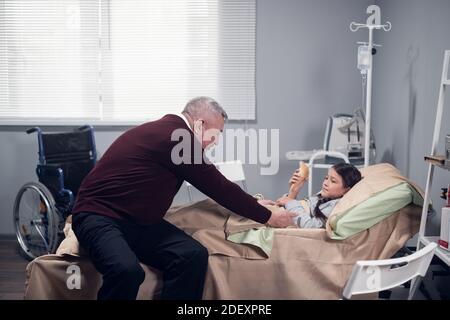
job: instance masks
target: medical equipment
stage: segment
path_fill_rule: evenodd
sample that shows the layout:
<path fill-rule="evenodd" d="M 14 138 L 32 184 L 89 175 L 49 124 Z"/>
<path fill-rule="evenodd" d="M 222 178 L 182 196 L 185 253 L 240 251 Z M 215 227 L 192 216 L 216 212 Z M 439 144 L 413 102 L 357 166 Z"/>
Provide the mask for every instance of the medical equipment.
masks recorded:
<path fill-rule="evenodd" d="M 358 42 L 359 45 L 358 50 L 358 62 L 357 66 L 358 68 L 361 72 L 362 75 L 367 74 L 367 70 L 371 68 L 371 65 L 372 61 L 370 56 L 375 55 L 377 51 L 375 47 L 380 47 L 382 46 L 377 44 L 373 44 L 371 51 L 367 42 Z"/>
<path fill-rule="evenodd" d="M 329 117 L 325 133 L 324 146 L 324 150 L 333 151 L 342 153 L 348 157 L 350 163 L 358 165 L 364 163 L 365 151 L 364 143 L 366 131 L 365 128 L 364 114 L 362 109 L 357 109 L 353 115 L 347 114 L 337 114 L 331 117 Z M 369 160 L 373 160 L 376 155 L 375 139 L 373 133 L 371 132 Z M 329 156 L 326 156 L 326 161 L 330 163 L 336 163 L 335 159 Z"/>
<path fill-rule="evenodd" d="M 364 146 L 370 145 L 371 119 L 372 80 L 373 60 L 373 55 L 376 51 L 374 47 L 378 45 L 373 44 L 373 29 L 382 29 L 388 32 L 391 28 L 391 23 L 387 22 L 381 26 L 380 9 L 377 5 L 370 5 L 367 9 L 367 13 L 374 13 L 368 17 L 366 24 L 362 24 L 353 22 L 350 25 L 350 31 L 355 32 L 361 28 L 367 28 L 369 31 L 369 41 L 358 47 L 358 67 L 361 71 L 363 79 L 363 87 L 365 84 L 366 92 L 365 96 L 366 100 L 366 116 L 365 141 Z M 364 166 L 368 166 L 370 161 L 370 148 L 364 148 Z"/>
<path fill-rule="evenodd" d="M 366 131 L 365 124 L 365 117 L 362 109 L 358 109 L 352 114 L 340 113 L 329 117 L 327 123 L 323 143 L 323 148 L 303 151 L 287 151 L 286 156 L 287 160 L 302 161 L 308 161 L 316 154 L 315 160 L 325 159 L 325 162 L 333 164 L 337 162 L 337 158 L 322 152 L 325 151 L 338 152 L 345 156 L 353 164 L 359 165 L 364 163 L 364 143 Z M 376 155 L 375 138 L 373 132 L 371 132 L 370 145 L 370 155 L 372 161 Z M 342 159 L 341 155 L 338 159 Z"/>
<path fill-rule="evenodd" d="M 442 193 L 441 198 L 442 198 L 448 201 L 447 202 L 446 206 L 442 208 L 441 221 L 440 237 L 438 241 L 439 246 L 444 249 L 446 250 L 450 250 L 449 246 L 450 238 L 450 185 L 446 188 L 442 188 Z"/>
<path fill-rule="evenodd" d="M 368 69 L 370 68 L 370 56 L 371 54 L 369 50 L 369 46 L 367 45 L 362 45 L 358 47 L 358 69 L 362 71 L 361 72 L 362 74 L 366 74 Z"/>

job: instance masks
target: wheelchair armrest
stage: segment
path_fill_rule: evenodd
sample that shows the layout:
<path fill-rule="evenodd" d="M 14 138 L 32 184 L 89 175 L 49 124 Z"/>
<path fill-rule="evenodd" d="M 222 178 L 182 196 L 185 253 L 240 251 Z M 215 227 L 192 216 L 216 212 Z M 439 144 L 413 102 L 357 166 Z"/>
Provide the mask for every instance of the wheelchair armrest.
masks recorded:
<path fill-rule="evenodd" d="M 58 200 L 64 204 L 64 211 L 70 211 L 74 203 L 74 196 L 72 190 L 65 189 L 64 184 L 64 173 L 59 164 L 49 164 L 41 165 L 39 164 L 36 169 L 38 177 L 40 182 L 47 186 L 54 195 Z"/>
<path fill-rule="evenodd" d="M 40 182 L 47 186 L 51 191 L 59 193 L 64 187 L 64 176 L 63 171 L 58 164 L 37 164 L 36 172 Z"/>
<path fill-rule="evenodd" d="M 62 189 L 61 192 L 61 196 L 67 198 L 67 207 L 64 209 L 67 211 L 71 211 L 72 208 L 74 204 L 74 196 L 72 191 L 67 189 Z"/>

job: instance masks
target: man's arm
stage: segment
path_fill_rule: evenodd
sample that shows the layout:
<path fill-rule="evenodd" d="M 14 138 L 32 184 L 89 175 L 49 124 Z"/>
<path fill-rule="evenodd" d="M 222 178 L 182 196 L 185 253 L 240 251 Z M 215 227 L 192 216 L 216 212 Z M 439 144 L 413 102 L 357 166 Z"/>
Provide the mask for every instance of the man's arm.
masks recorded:
<path fill-rule="evenodd" d="M 174 165 L 177 176 L 189 182 L 200 191 L 208 196 L 226 208 L 238 214 L 251 219 L 260 223 L 268 223 L 272 212 L 259 204 L 256 199 L 251 196 L 241 189 L 237 184 L 230 181 L 221 174 L 214 165 L 202 163 L 200 164 L 186 164 Z"/>
<path fill-rule="evenodd" d="M 171 153 L 172 149 L 177 142 L 172 141 L 172 145 L 168 149 L 168 153 L 164 163 L 169 166 L 176 176 L 180 179 L 186 180 L 199 190 L 226 208 L 240 215 L 251 219 L 260 223 L 266 223 L 274 227 L 286 227 L 292 223 L 292 214 L 285 210 L 281 210 L 273 213 L 269 210 L 258 203 L 257 200 L 242 190 L 237 184 L 230 181 L 220 173 L 214 165 L 206 163 L 203 158 L 203 154 L 201 154 L 201 158 L 192 151 L 190 155 L 190 163 L 186 163 L 174 164 L 171 158 Z M 195 150 L 193 143 L 191 150 Z"/>

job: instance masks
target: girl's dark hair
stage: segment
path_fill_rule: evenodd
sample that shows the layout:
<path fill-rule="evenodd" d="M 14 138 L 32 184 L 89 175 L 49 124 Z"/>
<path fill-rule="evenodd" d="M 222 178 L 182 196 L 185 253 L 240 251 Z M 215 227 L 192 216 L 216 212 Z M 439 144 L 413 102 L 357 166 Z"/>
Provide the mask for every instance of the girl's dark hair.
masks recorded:
<path fill-rule="evenodd" d="M 343 186 L 346 188 L 351 188 L 362 179 L 360 171 L 356 167 L 351 164 L 345 163 L 338 163 L 332 167 L 336 172 L 342 178 L 343 182 Z M 319 199 L 313 212 L 314 216 L 323 221 L 324 227 L 327 220 L 326 215 L 321 211 L 319 207 L 323 204 L 333 199 L 330 198 L 324 198 L 319 194 Z"/>
<path fill-rule="evenodd" d="M 332 166 L 334 167 L 332 167 L 342 179 L 345 188 L 351 188 L 362 179 L 361 174 L 359 170 L 354 166 L 351 164 L 343 162 L 344 163 L 339 163 Z"/>

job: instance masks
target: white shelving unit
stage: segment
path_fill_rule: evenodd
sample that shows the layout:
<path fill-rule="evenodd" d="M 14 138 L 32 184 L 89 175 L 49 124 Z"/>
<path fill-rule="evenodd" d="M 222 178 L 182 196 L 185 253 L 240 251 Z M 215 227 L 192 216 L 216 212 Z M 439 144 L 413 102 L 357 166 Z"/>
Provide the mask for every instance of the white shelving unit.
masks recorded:
<path fill-rule="evenodd" d="M 417 251 L 431 242 L 438 242 L 439 237 L 433 236 L 425 236 L 425 231 L 426 227 L 429 203 L 430 203 L 430 194 L 432 186 L 434 172 L 435 168 L 438 170 L 442 170 L 449 169 L 442 166 L 429 161 L 429 163 L 427 180 L 424 201 L 421 218 L 417 248 Z M 444 56 L 444 61 L 437 108 L 432 145 L 431 156 L 437 156 L 437 147 L 438 145 L 444 108 L 444 100 L 446 87 L 450 85 L 450 81 L 448 78 L 448 72 L 450 56 L 450 50 L 446 50 Z M 443 249 L 438 246 L 435 252 L 435 255 L 449 266 L 450 266 L 450 251 Z"/>

